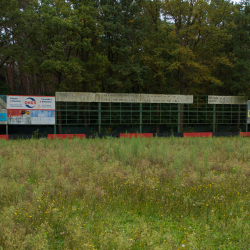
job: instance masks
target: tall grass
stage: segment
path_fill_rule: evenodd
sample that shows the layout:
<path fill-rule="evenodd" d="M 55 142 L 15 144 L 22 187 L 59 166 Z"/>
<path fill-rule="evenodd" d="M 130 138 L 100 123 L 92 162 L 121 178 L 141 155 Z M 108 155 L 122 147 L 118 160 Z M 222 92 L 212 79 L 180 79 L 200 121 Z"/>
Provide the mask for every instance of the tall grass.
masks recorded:
<path fill-rule="evenodd" d="M 0 141 L 0 249 L 144 249 L 248 249 L 250 245 L 250 195 L 249 175 L 250 143 L 248 138 L 236 138 L 144 138 L 49 140 Z"/>

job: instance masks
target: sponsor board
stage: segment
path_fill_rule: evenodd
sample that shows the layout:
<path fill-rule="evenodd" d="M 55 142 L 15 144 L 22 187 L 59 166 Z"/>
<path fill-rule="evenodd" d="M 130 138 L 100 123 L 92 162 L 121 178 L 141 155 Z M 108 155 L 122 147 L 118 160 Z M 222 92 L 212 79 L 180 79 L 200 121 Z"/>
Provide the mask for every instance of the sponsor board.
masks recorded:
<path fill-rule="evenodd" d="M 16 110 L 7 110 L 7 120 L 8 124 L 31 124 L 31 120 L 30 111 L 28 110 L 22 110 L 18 109 Z"/>
<path fill-rule="evenodd" d="M 15 109 L 13 110 L 21 109 L 32 110 L 30 109 L 39 110 L 55 110 L 55 97 L 45 96 L 16 96 L 8 95 L 7 98 L 7 109 Z"/>
<path fill-rule="evenodd" d="M 50 125 L 54 125 L 55 123 L 55 111 L 53 110 L 27 110 L 21 109 L 13 110 L 15 109 L 11 109 L 7 110 L 7 120 L 8 124 L 19 125 L 31 125 L 35 124 Z"/>
<path fill-rule="evenodd" d="M 242 96 L 215 96 L 209 95 L 208 98 L 208 104 L 238 104 L 238 105 L 242 104 L 246 104 L 247 102 L 247 101 L 246 97 Z"/>
<path fill-rule="evenodd" d="M 7 104 L 6 103 L 6 95 L 0 95 L 0 124 L 7 124 L 7 116 L 6 111 L 7 113 L 6 108 Z"/>
<path fill-rule="evenodd" d="M 47 110 L 31 110 L 31 124 L 55 124 L 55 111 Z"/>
<path fill-rule="evenodd" d="M 28 110 L 21 110 L 17 109 L 19 110 L 7 110 L 7 120 L 8 124 L 31 124 L 31 120 L 30 111 Z"/>
<path fill-rule="evenodd" d="M 7 124 L 7 116 L 6 109 L 0 109 L 0 124 Z"/>
<path fill-rule="evenodd" d="M 56 92 L 56 100 L 59 102 L 105 102 L 118 103 L 122 102 L 129 103 L 193 103 L 193 96 L 191 95 L 167 95 L 161 94 L 157 95 L 153 94 L 137 94 L 115 93 L 97 93 L 75 92 Z"/>

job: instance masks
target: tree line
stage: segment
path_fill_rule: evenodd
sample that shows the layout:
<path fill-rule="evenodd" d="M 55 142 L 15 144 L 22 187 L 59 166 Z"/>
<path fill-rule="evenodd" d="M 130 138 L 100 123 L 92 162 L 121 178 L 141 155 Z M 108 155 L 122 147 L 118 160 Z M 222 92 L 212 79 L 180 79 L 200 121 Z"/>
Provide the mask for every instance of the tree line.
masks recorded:
<path fill-rule="evenodd" d="M 111 92 L 128 93 L 182 94 L 204 95 L 208 94 L 227 95 L 250 95 L 250 6 L 248 1 L 238 3 L 222 0 L 83 0 L 0 0 L 0 94 L 54 95 L 55 91 Z"/>

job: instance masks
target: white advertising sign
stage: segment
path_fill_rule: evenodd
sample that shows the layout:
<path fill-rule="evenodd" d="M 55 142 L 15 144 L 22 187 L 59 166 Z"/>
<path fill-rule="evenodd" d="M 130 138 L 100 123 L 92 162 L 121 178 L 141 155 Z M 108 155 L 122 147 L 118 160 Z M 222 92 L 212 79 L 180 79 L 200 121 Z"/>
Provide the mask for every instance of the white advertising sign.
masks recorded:
<path fill-rule="evenodd" d="M 116 102 L 121 103 L 119 102 L 132 103 L 193 103 L 193 96 L 191 95 L 171 95 L 157 94 L 159 95 L 153 94 L 137 94 L 115 93 L 90 93 L 78 92 L 80 93 L 74 92 L 56 92 L 56 100 L 62 102 Z"/>
<path fill-rule="evenodd" d="M 8 95 L 7 98 L 7 109 L 20 109 L 39 110 L 55 110 L 55 97 L 45 96 L 16 96 Z"/>
<path fill-rule="evenodd" d="M 208 98 L 208 104 L 247 104 L 247 100 L 246 97 L 240 96 L 213 96 L 209 95 Z"/>

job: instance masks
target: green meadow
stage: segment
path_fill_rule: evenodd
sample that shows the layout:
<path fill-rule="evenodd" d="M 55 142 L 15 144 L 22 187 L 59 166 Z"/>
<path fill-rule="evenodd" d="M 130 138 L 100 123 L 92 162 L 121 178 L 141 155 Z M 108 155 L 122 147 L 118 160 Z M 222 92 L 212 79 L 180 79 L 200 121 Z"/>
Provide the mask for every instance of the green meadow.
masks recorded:
<path fill-rule="evenodd" d="M 109 250 L 142 249 L 228 249 L 250 249 L 250 139 L 237 137 L 225 138 L 132 138 L 108 139 L 36 140 L 0 141 L 0 250 L 23 249 L 105 249 Z"/>

